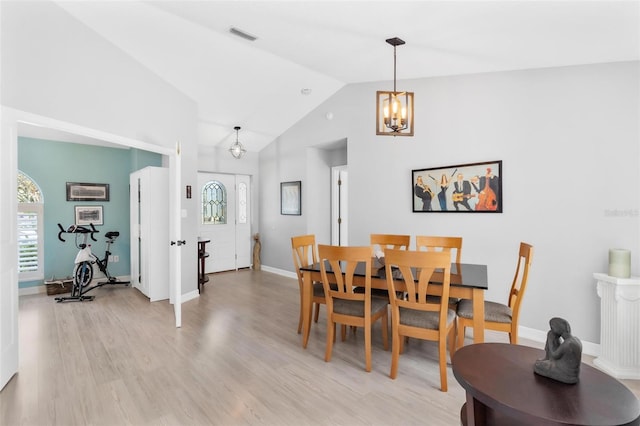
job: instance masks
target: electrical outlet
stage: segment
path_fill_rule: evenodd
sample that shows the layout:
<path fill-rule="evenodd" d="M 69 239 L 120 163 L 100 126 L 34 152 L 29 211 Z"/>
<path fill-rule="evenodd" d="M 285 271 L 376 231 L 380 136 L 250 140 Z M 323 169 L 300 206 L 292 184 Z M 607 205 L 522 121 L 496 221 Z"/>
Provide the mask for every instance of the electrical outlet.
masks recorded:
<path fill-rule="evenodd" d="M 113 257 L 113 263 L 115 263 L 119 262 L 119 257 L 120 256 L 116 255 L 114 256 Z"/>
<path fill-rule="evenodd" d="M 109 255 L 108 260 L 111 263 L 115 262 L 114 261 L 114 257 L 113 255 Z"/>

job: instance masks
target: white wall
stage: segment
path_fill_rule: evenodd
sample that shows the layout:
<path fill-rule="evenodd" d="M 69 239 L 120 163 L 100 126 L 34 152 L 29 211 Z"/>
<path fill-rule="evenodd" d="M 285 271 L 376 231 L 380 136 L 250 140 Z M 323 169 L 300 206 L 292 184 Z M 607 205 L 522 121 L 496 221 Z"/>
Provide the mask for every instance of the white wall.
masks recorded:
<path fill-rule="evenodd" d="M 194 102 L 152 73 L 126 54 L 82 24 L 52 2 L 1 2 L 1 42 L 2 80 L 0 97 L 2 105 L 64 122 L 163 147 L 172 148 L 178 140 L 182 145 L 182 182 L 195 182 L 197 154 L 197 109 Z M 194 265 L 197 258 L 195 203 L 182 197 L 181 208 L 188 214 L 182 223 L 182 238 L 188 241 L 182 254 L 183 258 L 182 270 L 183 294 L 197 290 L 197 271 Z M 2 145 L 12 142 L 2 139 Z"/>
<path fill-rule="evenodd" d="M 348 85 L 262 151 L 260 157 L 262 208 L 261 222 L 264 265 L 291 271 L 290 236 L 326 226 L 317 215 L 280 216 L 274 192 L 279 181 L 303 179 L 303 190 L 315 194 L 320 183 L 304 178 L 313 158 L 307 155 L 307 147 L 342 138 L 348 139 L 350 245 L 367 245 L 370 233 L 393 233 L 459 235 L 464 238 L 463 261 L 488 264 L 490 284 L 486 299 L 506 302 L 520 240 L 536 246 L 532 274 L 522 311 L 521 326 L 547 331 L 549 318 L 557 315 L 568 319 L 576 336 L 590 342 L 599 342 L 600 312 L 592 272 L 607 272 L 608 248 L 619 247 L 632 250 L 632 274 L 639 275 L 639 130 L 639 62 L 629 62 L 401 81 L 398 89 L 415 91 L 416 128 L 414 138 L 375 136 L 375 90 L 385 89 L 390 83 Z M 411 213 L 411 170 L 502 159 L 504 214 Z M 311 201 L 304 195 L 303 212 Z M 333 112 L 333 121 L 325 118 L 326 112 Z"/>

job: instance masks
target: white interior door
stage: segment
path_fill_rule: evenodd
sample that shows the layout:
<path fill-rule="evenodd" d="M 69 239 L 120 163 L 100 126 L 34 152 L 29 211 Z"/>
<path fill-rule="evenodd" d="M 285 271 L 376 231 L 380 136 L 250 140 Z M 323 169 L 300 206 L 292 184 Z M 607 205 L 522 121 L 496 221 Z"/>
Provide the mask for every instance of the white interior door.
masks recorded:
<path fill-rule="evenodd" d="M 200 172 L 198 176 L 198 185 L 199 201 L 202 208 L 199 220 L 198 237 L 211 240 L 207 247 L 207 251 L 210 255 L 205 262 L 205 273 L 233 270 L 250 266 L 251 233 L 250 228 L 250 177 L 225 174 L 208 173 Z M 203 193 L 215 191 L 223 195 L 221 199 L 216 201 L 210 201 L 208 206 L 203 206 Z M 202 215 L 206 216 L 204 221 Z"/>
<path fill-rule="evenodd" d="M 17 135 L 15 122 L 10 122 L 6 119 L 7 115 L 3 110 L 0 139 L 3 143 L 3 151 L 0 157 L 0 197 L 3 201 L 0 205 L 0 223 L 8 225 L 2 228 L 11 231 L 0 233 L 0 391 L 18 370 L 19 361 L 18 340 L 18 319 L 17 238 L 17 202 L 16 189 L 17 159 Z"/>
<path fill-rule="evenodd" d="M 182 238 L 181 223 L 181 204 L 180 200 L 181 188 L 182 163 L 181 156 L 181 146 L 177 142 L 174 154 L 169 157 L 169 179 L 170 183 L 169 198 L 169 204 L 171 207 L 169 213 L 169 232 L 171 241 L 179 242 Z M 182 260 L 182 244 L 171 245 L 169 241 L 166 241 L 170 248 L 169 262 L 170 288 L 170 303 L 174 305 L 175 327 L 181 327 L 182 281 L 181 283 L 182 272 L 181 268 Z"/>

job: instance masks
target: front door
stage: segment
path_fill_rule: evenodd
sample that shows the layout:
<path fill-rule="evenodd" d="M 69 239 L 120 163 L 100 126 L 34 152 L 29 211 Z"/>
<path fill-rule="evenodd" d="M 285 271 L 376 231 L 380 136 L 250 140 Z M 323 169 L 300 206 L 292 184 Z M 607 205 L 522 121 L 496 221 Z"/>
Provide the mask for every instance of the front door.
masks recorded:
<path fill-rule="evenodd" d="M 250 176 L 209 173 L 200 172 L 198 176 L 198 187 L 200 211 L 198 237 L 211 240 L 206 249 L 209 255 L 205 262 L 205 273 L 233 270 L 250 266 L 251 233 L 250 228 Z"/>

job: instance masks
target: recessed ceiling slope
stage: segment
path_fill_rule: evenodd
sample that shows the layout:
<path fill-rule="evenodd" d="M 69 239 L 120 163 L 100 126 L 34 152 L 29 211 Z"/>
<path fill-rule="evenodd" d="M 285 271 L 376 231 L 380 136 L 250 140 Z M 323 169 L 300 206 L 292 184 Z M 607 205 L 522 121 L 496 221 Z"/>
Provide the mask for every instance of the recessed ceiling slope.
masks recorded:
<path fill-rule="evenodd" d="M 107 2 L 72 1 L 57 3 L 72 15 L 195 101 L 199 109 L 199 144 L 225 147 L 232 142 L 235 124 L 243 127 L 243 142 L 249 151 L 259 151 L 346 84 L 369 81 L 389 81 L 388 51 L 383 40 L 396 35 L 408 42 L 403 48 L 398 79 L 634 60 L 640 59 L 639 25 L 640 7 L 638 2 L 620 1 L 327 1 L 129 1 Z M 258 38 L 254 41 L 242 39 L 228 32 L 233 26 Z M 310 96 L 300 96 L 301 88 L 312 88 Z M 393 10 L 393 19 L 389 19 L 389 10 Z"/>

